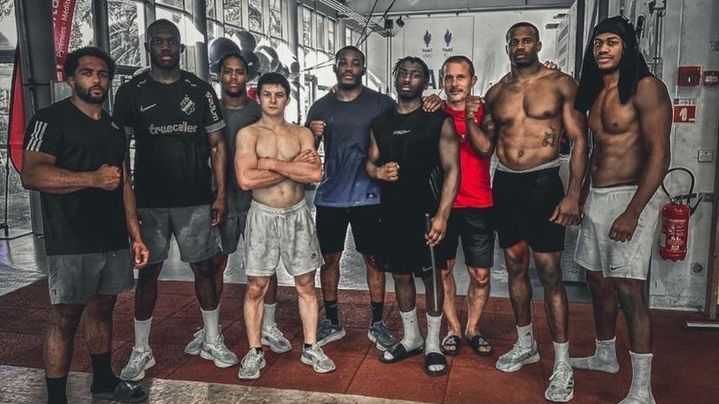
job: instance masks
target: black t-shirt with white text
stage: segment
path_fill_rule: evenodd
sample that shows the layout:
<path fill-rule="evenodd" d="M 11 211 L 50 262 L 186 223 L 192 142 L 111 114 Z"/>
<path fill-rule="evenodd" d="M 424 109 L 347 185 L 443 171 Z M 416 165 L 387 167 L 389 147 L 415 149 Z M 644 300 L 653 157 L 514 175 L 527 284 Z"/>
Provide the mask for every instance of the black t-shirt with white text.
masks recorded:
<path fill-rule="evenodd" d="M 138 208 L 162 208 L 205 205 L 213 201 L 211 182 L 210 147 L 207 134 L 223 129 L 225 125 L 216 94 L 210 85 L 191 73 L 183 71 L 180 78 L 171 84 L 164 84 L 153 80 L 148 72 L 142 73 L 120 87 L 116 95 L 113 116 L 115 122 L 124 127 L 126 132 L 135 137 L 135 159 L 134 182 Z"/>
<path fill-rule="evenodd" d="M 47 255 L 84 254 L 125 249 L 129 246 L 123 198 L 122 181 L 116 190 L 108 191 L 97 188 L 88 188 L 64 194 L 41 193 L 42 209 Z M 74 172 L 94 171 L 104 164 L 122 167 L 126 149 L 126 135 L 104 110 L 101 119 L 94 120 L 78 109 L 68 98 L 37 112 L 30 122 L 25 137 L 24 148 L 29 151 L 45 153 L 55 157 L 55 166 Z"/>

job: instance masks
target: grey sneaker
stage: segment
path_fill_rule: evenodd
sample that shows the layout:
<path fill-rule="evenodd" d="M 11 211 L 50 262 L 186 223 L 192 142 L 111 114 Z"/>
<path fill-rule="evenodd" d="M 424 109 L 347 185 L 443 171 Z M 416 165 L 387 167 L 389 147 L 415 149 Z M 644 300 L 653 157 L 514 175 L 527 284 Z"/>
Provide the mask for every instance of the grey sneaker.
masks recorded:
<path fill-rule="evenodd" d="M 302 363 L 312 366 L 314 371 L 318 373 L 328 373 L 334 371 L 336 368 L 335 364 L 322 350 L 318 343 L 314 343 L 308 348 L 303 348 L 303 352 L 301 358 Z"/>
<path fill-rule="evenodd" d="M 569 402 L 573 397 L 574 386 L 573 373 L 571 366 L 563 362 L 560 362 L 550 377 L 550 382 L 548 387 L 545 392 L 545 399 L 552 402 Z"/>
<path fill-rule="evenodd" d="M 532 346 L 528 348 L 520 346 L 518 342 L 514 344 L 513 348 L 505 354 L 499 357 L 496 363 L 496 368 L 501 371 L 506 372 L 514 372 L 519 370 L 526 364 L 531 364 L 540 361 L 540 356 L 537 350 L 537 346 L 536 341 L 533 341 Z"/>
<path fill-rule="evenodd" d="M 188 343 L 184 349 L 184 353 L 191 355 L 196 355 L 200 354 L 204 340 L 204 330 L 205 329 L 201 328 L 193 334 L 194 339 Z"/>
<path fill-rule="evenodd" d="M 291 351 L 292 347 L 290 342 L 283 334 L 279 329 L 275 323 L 270 327 L 263 327 L 261 333 L 261 345 L 269 346 L 272 351 L 276 353 L 285 353 Z"/>
<path fill-rule="evenodd" d="M 200 354 L 203 359 L 212 360 L 217 367 L 222 368 L 232 367 L 238 363 L 238 359 L 236 355 L 226 347 L 222 334 L 219 334 L 215 340 L 216 341 L 204 341 Z"/>
<path fill-rule="evenodd" d="M 242 360 L 238 375 L 239 379 L 244 380 L 252 380 L 260 378 L 260 370 L 266 366 L 266 362 L 262 351 L 258 352 L 252 347 Z"/>
<path fill-rule="evenodd" d="M 151 349 L 144 350 L 143 348 L 134 347 L 127 364 L 121 371 L 120 378 L 125 381 L 131 381 L 136 382 L 142 380 L 145 376 L 145 370 L 153 367 L 156 363 Z"/>
<path fill-rule="evenodd" d="M 378 321 L 380 322 L 373 323 L 369 329 L 367 335 L 368 339 L 374 343 L 377 349 L 381 351 L 385 351 L 391 347 L 397 342 L 390 332 L 387 328 L 383 321 Z"/>
<path fill-rule="evenodd" d="M 323 319 L 319 324 L 317 332 L 317 343 L 319 346 L 323 346 L 330 342 L 338 340 L 342 338 L 346 335 L 344 328 L 340 325 L 336 326 L 328 319 Z"/>

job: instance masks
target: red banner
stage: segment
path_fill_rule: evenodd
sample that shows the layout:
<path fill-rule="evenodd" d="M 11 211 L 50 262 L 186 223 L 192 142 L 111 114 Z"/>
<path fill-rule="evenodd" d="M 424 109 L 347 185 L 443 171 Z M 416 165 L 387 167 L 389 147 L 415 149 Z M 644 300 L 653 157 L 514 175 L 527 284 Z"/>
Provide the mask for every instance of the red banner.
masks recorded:
<path fill-rule="evenodd" d="M 56 58 L 57 81 L 64 81 L 63 66 L 68 50 L 71 33 L 76 0 L 52 0 L 53 12 L 54 39 Z"/>
<path fill-rule="evenodd" d="M 10 108 L 8 138 L 9 151 L 11 160 L 15 169 L 20 172 L 22 164 L 22 159 L 23 143 L 25 131 L 25 106 L 22 85 L 22 74 L 19 44 L 16 49 L 13 71 L 12 85 L 10 99 Z"/>

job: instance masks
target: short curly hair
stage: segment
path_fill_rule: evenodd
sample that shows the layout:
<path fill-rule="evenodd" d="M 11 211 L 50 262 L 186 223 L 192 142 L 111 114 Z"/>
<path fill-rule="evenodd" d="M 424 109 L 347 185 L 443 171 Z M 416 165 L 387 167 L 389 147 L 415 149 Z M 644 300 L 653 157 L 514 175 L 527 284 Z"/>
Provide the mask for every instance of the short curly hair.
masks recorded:
<path fill-rule="evenodd" d="M 74 75 L 79 65 L 80 59 L 85 56 L 89 56 L 96 57 L 103 60 L 106 64 L 108 68 L 108 71 L 111 81 L 114 76 L 116 67 L 114 60 L 105 52 L 101 49 L 96 47 L 89 46 L 81 48 L 69 53 L 66 57 L 63 67 L 63 71 L 66 78 Z"/>

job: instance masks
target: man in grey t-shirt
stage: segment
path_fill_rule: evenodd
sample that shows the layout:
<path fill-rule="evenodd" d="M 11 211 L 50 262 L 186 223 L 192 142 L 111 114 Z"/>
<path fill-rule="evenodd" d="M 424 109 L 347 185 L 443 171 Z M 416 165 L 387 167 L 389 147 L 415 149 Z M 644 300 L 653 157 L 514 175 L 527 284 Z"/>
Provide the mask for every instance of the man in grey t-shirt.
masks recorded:
<path fill-rule="evenodd" d="M 221 90 L 221 110 L 226 122 L 224 133 L 230 158 L 227 173 L 227 216 L 220 226 L 221 250 L 213 259 L 216 270 L 216 281 L 218 296 L 222 295 L 224 270 L 227 266 L 229 255 L 236 251 L 240 238 L 244 233 L 247 215 L 252 199 L 252 192 L 242 190 L 238 184 L 233 163 L 236 149 L 235 138 L 240 129 L 257 121 L 261 113 L 259 106 L 254 100 L 248 98 L 246 90 L 247 76 L 247 61 L 238 53 L 227 53 L 218 63 L 218 67 Z M 277 291 L 277 275 L 272 275 L 264 301 L 261 342 L 277 354 L 291 351 L 291 345 L 278 328 L 274 319 Z M 199 330 L 192 341 L 185 348 L 186 353 L 195 355 L 199 353 L 204 335 L 203 330 Z"/>

